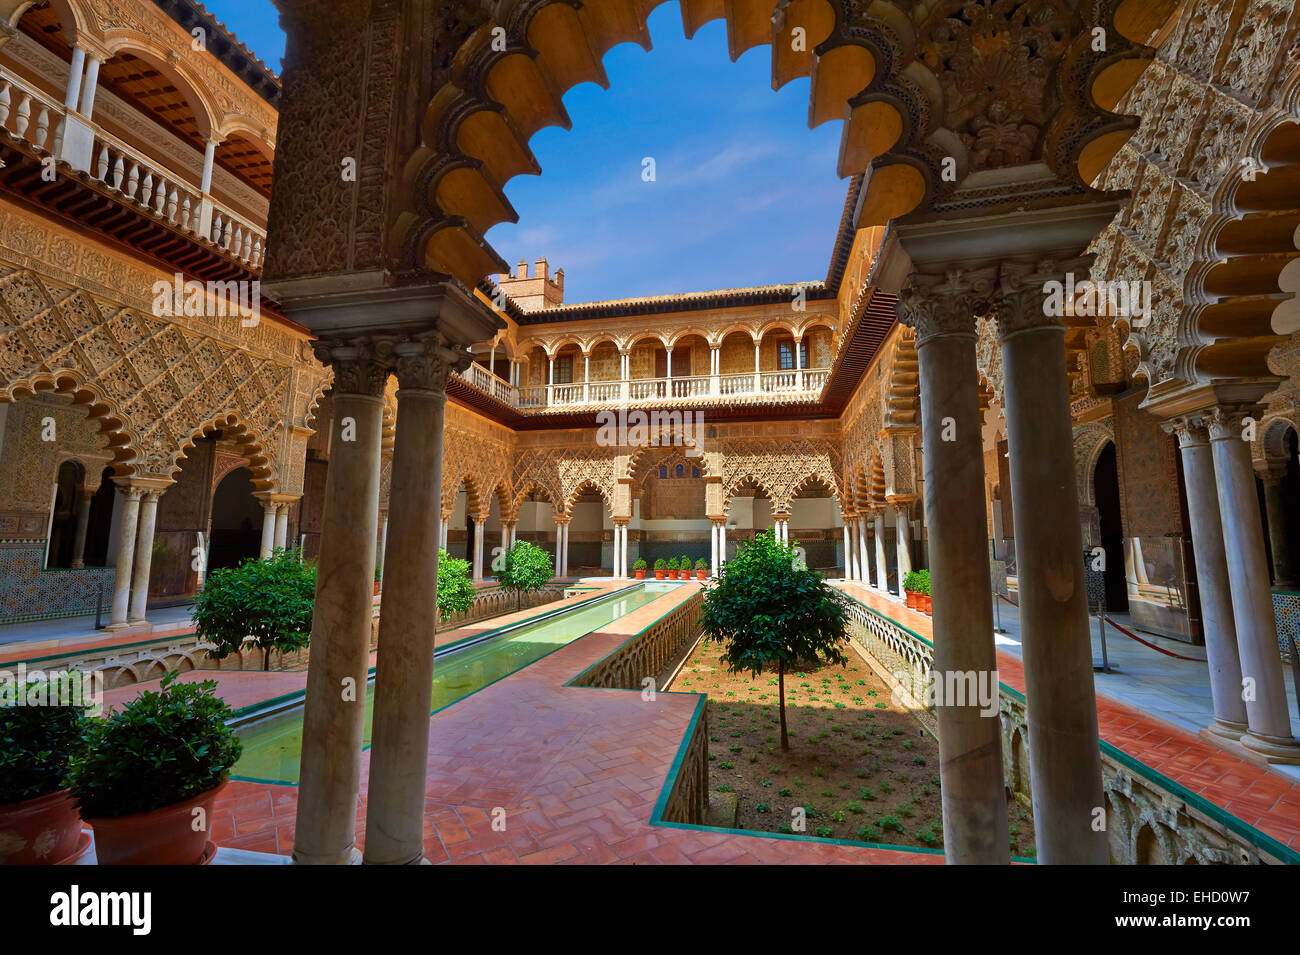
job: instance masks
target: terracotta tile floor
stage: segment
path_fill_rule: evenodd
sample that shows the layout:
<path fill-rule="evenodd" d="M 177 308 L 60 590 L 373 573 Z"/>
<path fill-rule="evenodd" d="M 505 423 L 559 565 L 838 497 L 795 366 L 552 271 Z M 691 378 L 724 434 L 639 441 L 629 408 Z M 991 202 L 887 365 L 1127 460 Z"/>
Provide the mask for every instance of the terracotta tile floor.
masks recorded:
<path fill-rule="evenodd" d="M 429 861 L 477 864 L 690 863 L 876 863 L 941 864 L 942 855 L 655 825 L 649 821 L 696 707 L 697 694 L 659 693 L 653 702 L 643 701 L 639 692 L 567 687 L 562 685 L 614 649 L 683 597 L 677 590 L 463 700 L 433 716 L 426 790 L 425 851 Z M 221 846 L 289 854 L 293 843 L 297 791 L 294 787 L 235 781 L 229 784 L 213 809 L 214 840 Z M 368 751 L 362 760 L 362 791 L 358 806 L 358 844 L 364 844 Z M 506 809 L 506 832 L 492 831 L 492 810 Z M 469 629 L 446 635 L 450 640 L 465 635 Z"/>
<path fill-rule="evenodd" d="M 1247 762 L 1198 738 L 1194 735 L 1105 696 L 1097 694 L 1100 738 L 1291 848 L 1300 849 L 1300 787 L 1286 777 Z M 842 589 L 864 603 L 928 639 L 932 639 L 931 619 L 857 584 L 841 584 Z M 1017 658 L 998 650 L 999 680 L 1024 693 L 1023 667 Z"/>

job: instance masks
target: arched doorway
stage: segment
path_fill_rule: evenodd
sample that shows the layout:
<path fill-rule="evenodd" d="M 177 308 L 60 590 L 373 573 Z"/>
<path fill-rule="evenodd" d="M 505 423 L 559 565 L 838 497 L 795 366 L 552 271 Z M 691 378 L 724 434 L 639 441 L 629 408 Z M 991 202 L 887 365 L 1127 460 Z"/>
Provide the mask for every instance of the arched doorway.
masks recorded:
<path fill-rule="evenodd" d="M 76 528 L 83 497 L 84 467 L 76 461 L 65 461 L 60 464 L 56 478 L 56 488 L 50 530 L 46 568 L 69 568 L 76 557 Z"/>
<path fill-rule="evenodd" d="M 241 466 L 233 470 L 219 482 L 213 496 L 211 527 L 211 547 L 207 566 L 210 570 L 236 566 L 247 559 L 257 557 L 260 551 L 263 510 L 254 493 L 255 489 L 250 470 Z"/>
<path fill-rule="evenodd" d="M 1094 471 L 1093 486 L 1099 522 L 1100 542 L 1105 558 L 1103 574 L 1105 609 L 1109 611 L 1128 611 L 1127 586 L 1124 555 L 1124 543 L 1116 449 L 1114 442 L 1107 442 L 1100 454 Z"/>

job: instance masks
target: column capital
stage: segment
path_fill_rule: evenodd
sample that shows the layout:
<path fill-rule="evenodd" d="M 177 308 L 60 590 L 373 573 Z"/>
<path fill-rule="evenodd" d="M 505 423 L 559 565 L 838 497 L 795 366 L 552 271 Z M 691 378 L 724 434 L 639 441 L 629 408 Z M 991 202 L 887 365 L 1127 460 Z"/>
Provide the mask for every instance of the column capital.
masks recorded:
<path fill-rule="evenodd" d="M 334 371 L 333 393 L 382 398 L 392 366 L 391 349 L 382 348 L 373 338 L 329 338 L 315 341 L 312 345 L 314 356 L 324 364 L 330 365 Z"/>
<path fill-rule="evenodd" d="M 445 395 L 446 384 L 452 373 L 465 371 L 472 362 L 472 356 L 468 352 L 455 348 L 441 333 L 431 333 L 403 341 L 395 342 L 391 347 L 394 358 L 395 371 L 401 391 L 429 392 L 435 395 Z"/>
<path fill-rule="evenodd" d="M 994 266 L 974 269 L 952 269 L 941 274 L 913 273 L 908 276 L 908 285 L 899 293 L 897 309 L 900 323 L 915 329 L 917 347 L 933 338 L 946 335 L 958 335 L 974 338 L 976 318 L 987 311 L 995 289 L 997 271 Z"/>
<path fill-rule="evenodd" d="M 1067 306 L 1065 289 L 1074 286 L 1071 277 L 1077 272 L 1087 278 L 1094 256 L 1089 254 L 1067 258 L 1041 258 L 1032 262 L 1012 261 L 1003 263 L 999 268 L 998 291 L 994 301 L 1000 336 L 1002 340 L 1020 332 L 1044 328 L 1064 328 L 1064 318 Z"/>
<path fill-rule="evenodd" d="M 1205 419 L 1211 441 L 1220 441 L 1236 438 L 1246 441 L 1246 420 L 1258 421 L 1263 415 L 1262 406 L 1252 404 L 1219 404 L 1205 411 Z"/>
<path fill-rule="evenodd" d="M 1209 437 L 1205 415 L 1201 413 L 1181 415 L 1160 422 L 1160 426 L 1165 432 L 1176 436 L 1180 447 L 1185 448 L 1208 446 Z"/>

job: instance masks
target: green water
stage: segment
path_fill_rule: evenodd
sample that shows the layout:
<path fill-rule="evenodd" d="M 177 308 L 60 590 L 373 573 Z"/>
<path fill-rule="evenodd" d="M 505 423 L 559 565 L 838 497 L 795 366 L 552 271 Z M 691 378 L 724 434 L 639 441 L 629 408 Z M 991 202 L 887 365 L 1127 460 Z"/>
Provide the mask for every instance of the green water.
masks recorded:
<path fill-rule="evenodd" d="M 659 597 L 668 587 L 649 584 L 626 594 L 605 598 L 587 605 L 526 626 L 461 650 L 440 651 L 435 659 L 431 712 L 443 708 L 532 663 L 551 652 L 627 614 Z M 245 749 L 232 771 L 234 777 L 271 782 L 298 783 L 303 713 L 301 705 L 292 710 L 238 728 Z M 366 686 L 364 744 L 370 745 L 373 711 L 373 685 Z"/>

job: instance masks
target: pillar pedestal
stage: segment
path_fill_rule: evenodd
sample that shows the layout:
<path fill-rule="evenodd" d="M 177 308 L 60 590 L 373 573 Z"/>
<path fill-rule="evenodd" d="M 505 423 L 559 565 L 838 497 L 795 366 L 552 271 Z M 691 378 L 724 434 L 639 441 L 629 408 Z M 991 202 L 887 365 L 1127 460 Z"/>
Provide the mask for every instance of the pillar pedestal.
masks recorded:
<path fill-rule="evenodd" d="M 145 489 L 139 486 L 119 485 L 118 489 L 123 498 L 119 529 L 119 536 L 115 567 L 113 597 L 108 630 L 118 630 L 128 626 L 128 616 L 140 505 Z"/>

